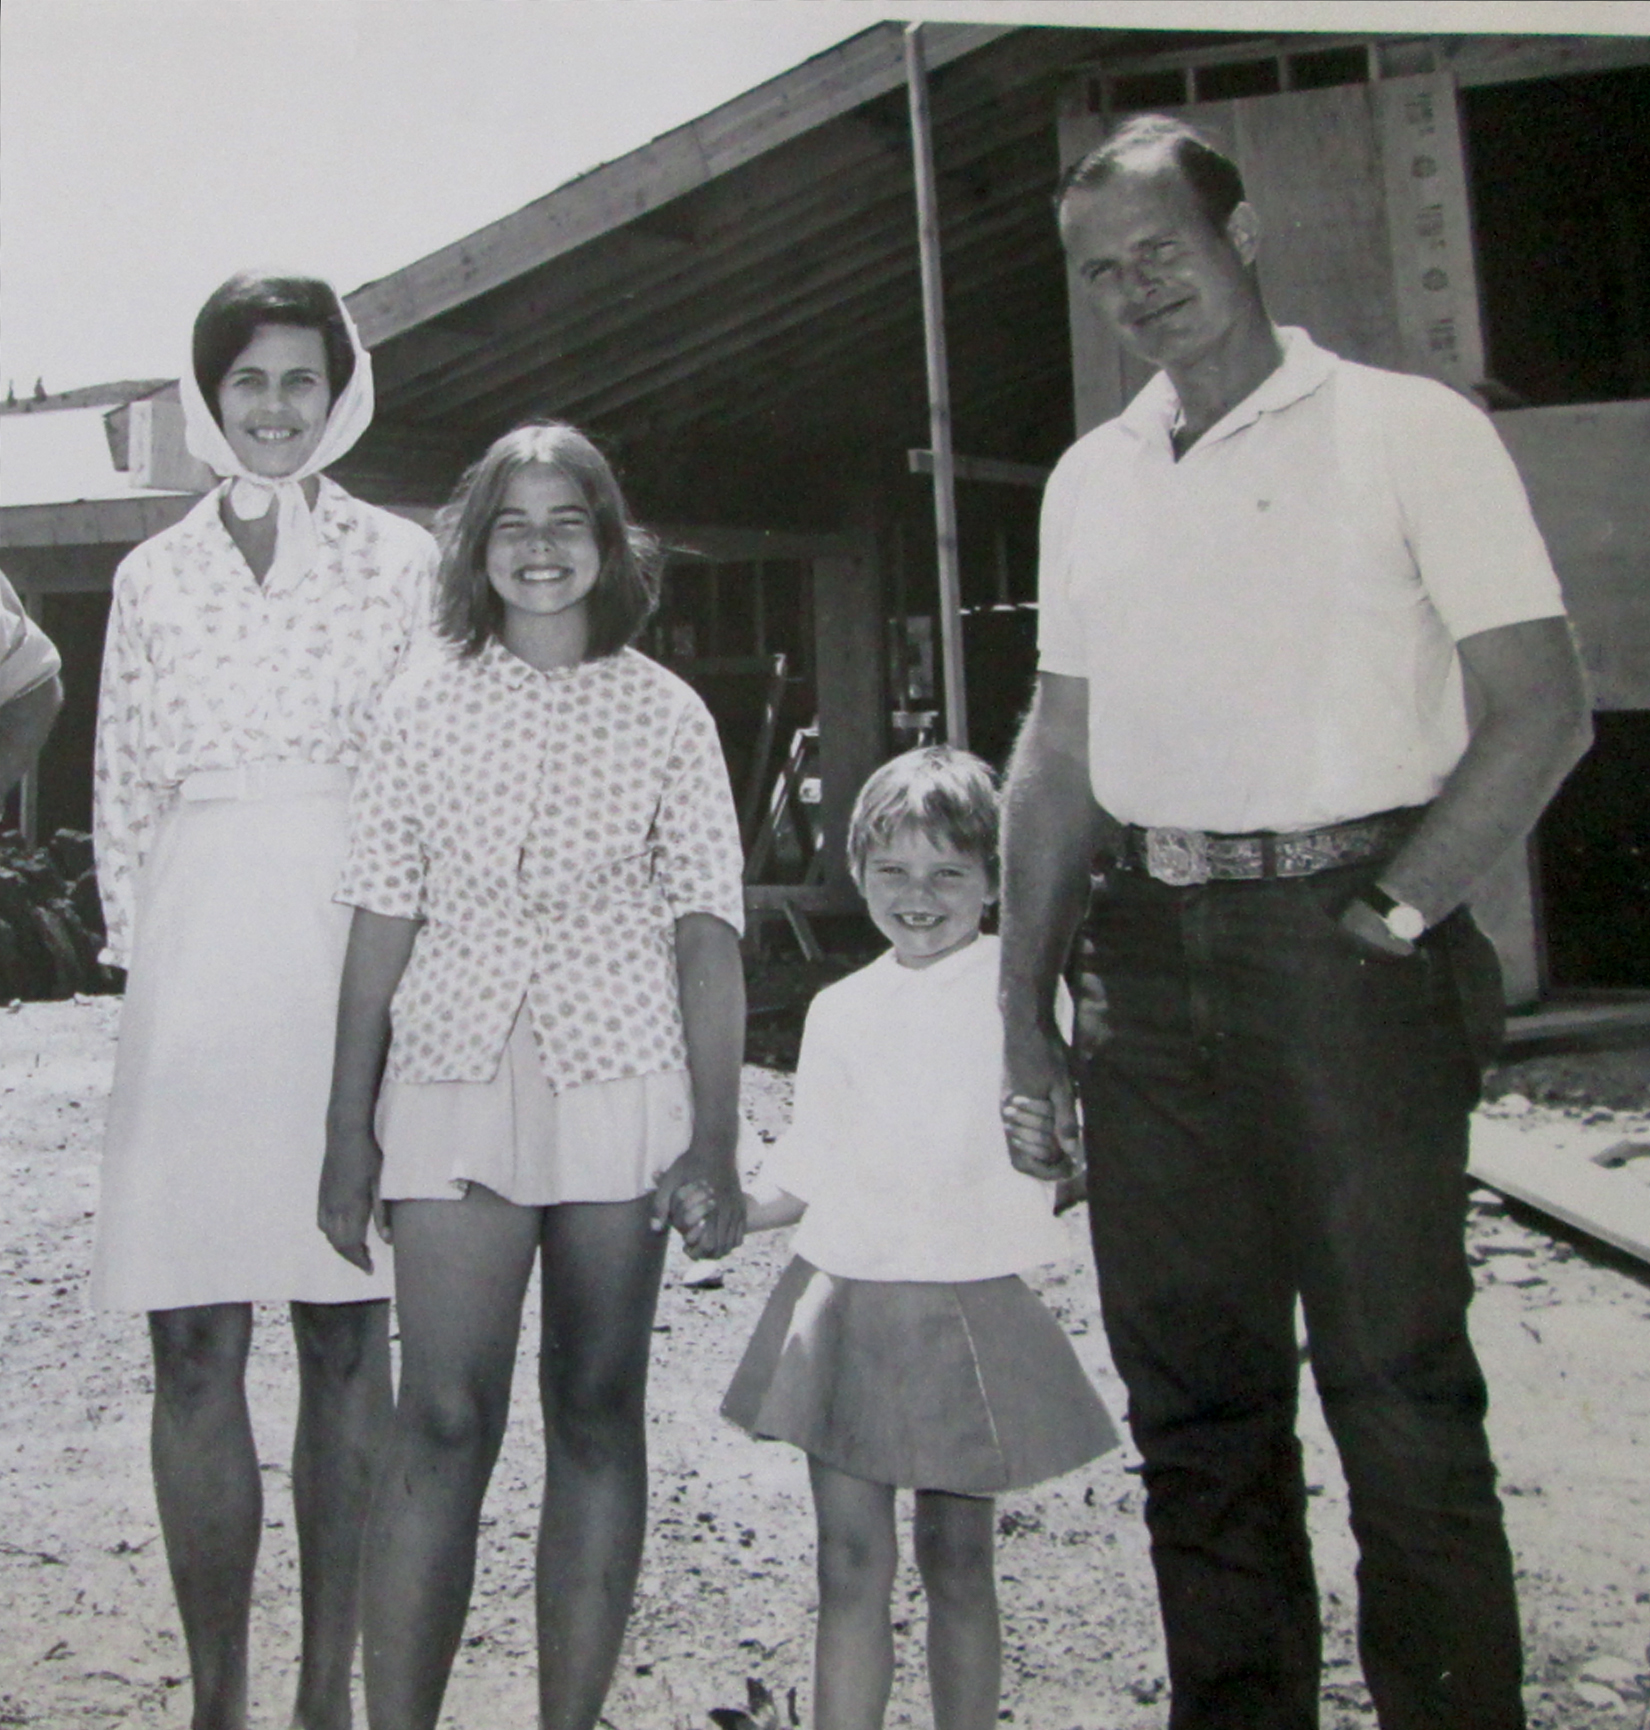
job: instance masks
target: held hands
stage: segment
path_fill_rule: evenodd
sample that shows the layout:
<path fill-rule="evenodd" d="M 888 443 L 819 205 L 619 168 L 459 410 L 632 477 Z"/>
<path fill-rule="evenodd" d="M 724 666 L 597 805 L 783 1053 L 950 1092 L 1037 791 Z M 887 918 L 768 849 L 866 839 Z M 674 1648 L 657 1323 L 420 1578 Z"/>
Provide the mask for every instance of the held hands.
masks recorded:
<path fill-rule="evenodd" d="M 1001 1110 L 1011 1161 L 1016 1169 L 1045 1181 L 1073 1181 L 1079 1174 L 1080 1137 L 1074 1096 L 1064 1045 L 1053 1035 L 1039 1032 L 1009 1041 L 1006 1047 Z"/>
<path fill-rule="evenodd" d="M 392 1242 L 387 1209 L 377 1191 L 383 1155 L 370 1126 L 362 1126 L 345 1132 L 329 1128 L 320 1184 L 317 1223 L 338 1254 L 366 1273 L 373 1272 L 373 1261 L 367 1241 L 367 1226 L 370 1219 L 384 1243 Z"/>
<path fill-rule="evenodd" d="M 693 1259 L 719 1259 L 739 1246 L 746 1232 L 745 1201 L 732 1155 L 714 1161 L 690 1148 L 668 1169 L 655 1191 L 651 1228 L 660 1232 L 673 1225 L 681 1233 L 686 1253 Z"/>

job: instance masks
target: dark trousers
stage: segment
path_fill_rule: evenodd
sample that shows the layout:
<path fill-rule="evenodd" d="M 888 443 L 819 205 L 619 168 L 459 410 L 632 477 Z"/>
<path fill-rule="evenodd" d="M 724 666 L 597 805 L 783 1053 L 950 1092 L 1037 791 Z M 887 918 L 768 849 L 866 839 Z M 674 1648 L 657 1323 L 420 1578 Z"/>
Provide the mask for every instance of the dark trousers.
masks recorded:
<path fill-rule="evenodd" d="M 1103 1033 L 1084 1076 L 1092 1228 L 1107 1336 L 1130 1395 L 1129 1422 L 1141 1456 L 1172 1688 L 1171 1730 L 1308 1730 L 1318 1724 L 1320 1626 L 1297 1438 L 1296 1296 L 1304 1306 L 1314 1378 L 1349 1483 L 1352 1526 L 1359 1546 L 1359 1641 L 1364 1670 L 1384 1730 L 1514 1730 L 1523 1725 L 1520 1643 L 1512 1572 L 1483 1424 L 1487 1394 L 1465 1325 L 1472 1284 L 1463 1248 L 1468 1118 L 1500 1019 L 1499 977 L 1492 948 L 1462 912 L 1429 933 L 1413 958 L 1384 958 L 1338 928 L 1335 914 L 1377 868 L 1358 866 L 1303 879 L 1169 888 L 1139 874 L 1119 873 L 1091 910 L 1088 939 L 1107 996 Z"/>

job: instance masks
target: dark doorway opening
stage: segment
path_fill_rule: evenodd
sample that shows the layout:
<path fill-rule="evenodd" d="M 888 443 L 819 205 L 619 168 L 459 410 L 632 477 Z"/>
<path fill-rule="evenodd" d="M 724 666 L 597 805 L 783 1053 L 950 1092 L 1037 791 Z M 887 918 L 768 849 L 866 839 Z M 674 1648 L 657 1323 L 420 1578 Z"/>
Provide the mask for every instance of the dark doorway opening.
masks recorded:
<path fill-rule="evenodd" d="M 1503 408 L 1650 398 L 1650 126 L 1650 67 L 1468 88 L 1462 95 L 1488 371 Z"/>
<path fill-rule="evenodd" d="M 1567 780 L 1538 827 L 1538 850 L 1545 917 L 1548 982 L 1553 989 L 1650 988 L 1650 730 L 1650 711 L 1598 713 L 1594 748 Z"/>

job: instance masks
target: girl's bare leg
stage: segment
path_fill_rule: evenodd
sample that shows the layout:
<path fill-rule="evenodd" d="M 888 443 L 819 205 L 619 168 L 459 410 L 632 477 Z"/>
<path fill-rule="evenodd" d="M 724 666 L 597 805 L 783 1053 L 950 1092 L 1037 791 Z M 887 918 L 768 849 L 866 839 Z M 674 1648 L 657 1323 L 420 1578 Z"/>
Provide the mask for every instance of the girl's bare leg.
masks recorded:
<path fill-rule="evenodd" d="M 474 1184 L 463 1200 L 400 1201 L 393 1204 L 401 1365 L 397 1403 L 385 1460 L 375 1484 L 363 1551 L 362 1616 L 367 1713 L 371 1730 L 434 1730 L 469 1603 L 481 1505 L 504 1433 L 523 1297 L 538 1245 L 540 1210 L 515 1206 Z"/>
<path fill-rule="evenodd" d="M 634 1202 L 565 1204 L 544 1209 L 542 1286 L 544 1311 L 540 1371 L 546 1452 L 546 1487 L 539 1534 L 537 1572 L 540 1720 L 542 1730 L 591 1730 L 600 1716 L 631 1608 L 643 1547 L 647 1498 L 645 1392 L 652 1329 L 667 1237 L 650 1229 L 651 1194 Z"/>
<path fill-rule="evenodd" d="M 261 1480 L 243 1382 L 253 1323 L 250 1303 L 228 1303 L 153 1311 L 148 1315 L 156 1378 L 151 1437 L 152 1464 L 162 1531 L 190 1661 L 193 1693 L 192 1730 L 243 1730 L 246 1723 L 249 1609 L 262 1520 Z"/>
<path fill-rule="evenodd" d="M 359 1624 L 359 1584 L 361 1545 L 374 1471 L 382 1456 L 392 1412 L 387 1300 L 334 1304 L 292 1303 L 291 1308 L 299 1370 L 300 1400 L 293 1460 L 293 1486 L 299 1551 L 303 1633 L 299 1688 L 292 1722 L 296 1730 L 347 1730 L 351 1722 L 350 1671 Z"/>
<path fill-rule="evenodd" d="M 1001 1640 L 994 1572 L 994 1506 L 993 1499 L 921 1490 L 916 1495 L 915 1553 L 928 1604 L 928 1666 L 935 1730 L 988 1730 L 997 1723 L 1001 1678 Z"/>
<path fill-rule="evenodd" d="M 814 1730 L 881 1730 L 892 1685 L 893 1653 L 890 1601 L 897 1563 L 893 1488 L 847 1475 L 810 1456 L 810 1475 L 818 1529 L 817 1563 L 819 1596 L 814 1685 Z"/>

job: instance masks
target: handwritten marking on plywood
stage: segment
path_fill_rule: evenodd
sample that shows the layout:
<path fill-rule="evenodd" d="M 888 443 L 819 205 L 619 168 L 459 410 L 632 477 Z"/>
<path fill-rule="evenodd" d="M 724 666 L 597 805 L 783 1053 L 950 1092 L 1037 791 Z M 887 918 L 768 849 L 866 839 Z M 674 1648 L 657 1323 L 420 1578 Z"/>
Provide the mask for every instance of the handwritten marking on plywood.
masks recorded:
<path fill-rule="evenodd" d="M 1484 357 L 1464 159 L 1454 78 L 1445 73 L 1392 79 L 1375 86 L 1375 107 L 1383 162 L 1392 274 L 1401 348 L 1397 365 L 1468 391 L 1484 377 Z"/>

